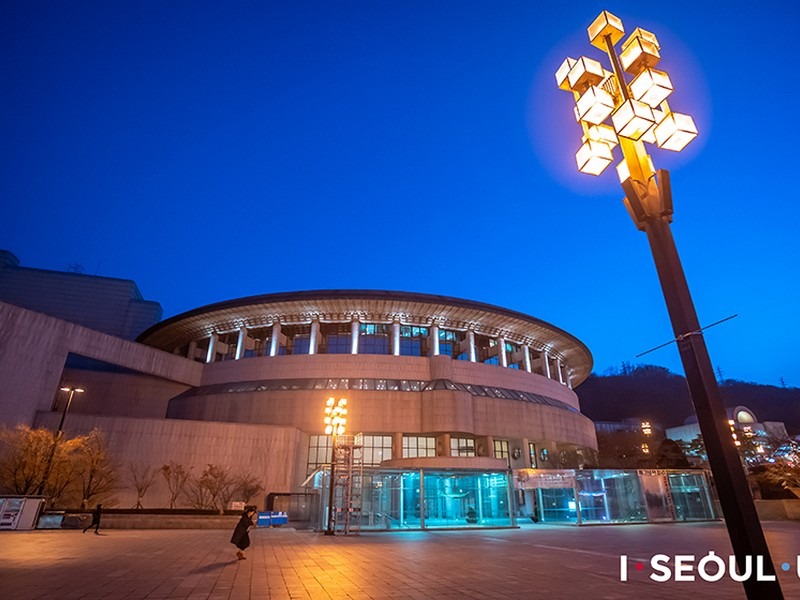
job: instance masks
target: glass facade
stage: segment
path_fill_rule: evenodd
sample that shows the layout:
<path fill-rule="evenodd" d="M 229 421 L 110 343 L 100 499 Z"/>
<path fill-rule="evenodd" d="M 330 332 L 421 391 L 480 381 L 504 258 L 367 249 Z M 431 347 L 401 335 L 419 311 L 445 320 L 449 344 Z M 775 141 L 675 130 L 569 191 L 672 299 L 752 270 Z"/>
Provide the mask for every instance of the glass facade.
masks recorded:
<path fill-rule="evenodd" d="M 514 527 L 514 521 L 511 509 L 509 478 L 507 472 L 491 472 L 469 471 L 372 469 L 364 468 L 362 482 L 360 530 L 408 530 L 457 528 Z M 325 508 L 323 505 L 320 523 L 324 522 Z M 327 500 L 327 494 L 322 494 L 322 506 Z"/>
<path fill-rule="evenodd" d="M 714 503 L 706 475 L 701 471 L 637 470 L 554 470 L 522 469 L 514 472 L 515 480 L 516 515 L 520 517 L 549 523 L 604 524 L 687 521 L 692 520 L 712 520 L 716 518 Z"/>

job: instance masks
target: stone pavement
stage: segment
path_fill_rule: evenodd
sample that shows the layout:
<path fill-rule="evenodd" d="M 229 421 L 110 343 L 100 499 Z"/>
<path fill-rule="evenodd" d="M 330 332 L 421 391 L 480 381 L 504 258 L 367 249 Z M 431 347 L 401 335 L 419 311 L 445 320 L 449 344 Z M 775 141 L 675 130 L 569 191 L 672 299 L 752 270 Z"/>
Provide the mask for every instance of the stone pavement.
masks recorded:
<path fill-rule="evenodd" d="M 711 549 L 724 558 L 731 554 L 727 534 L 722 523 L 582 527 L 531 525 L 515 530 L 376 533 L 332 537 L 290 529 L 253 529 L 247 561 L 236 561 L 227 530 L 107 530 L 99 536 L 74 530 L 19 532 L 0 532 L 0 600 L 189 599 L 230 600 L 253 599 L 476 599 L 547 599 L 710 598 L 721 600 L 745 597 L 741 586 L 726 577 L 715 583 L 703 581 L 655 583 L 648 578 L 652 554 L 695 554 L 698 560 Z M 800 551 L 800 522 L 766 522 L 764 526 L 786 599 L 800 598 L 800 579 L 797 574 Z M 629 555 L 629 582 L 619 582 L 620 554 Z M 643 571 L 635 571 L 637 560 L 647 565 Z M 780 570 L 784 561 L 792 566 L 787 572 Z"/>

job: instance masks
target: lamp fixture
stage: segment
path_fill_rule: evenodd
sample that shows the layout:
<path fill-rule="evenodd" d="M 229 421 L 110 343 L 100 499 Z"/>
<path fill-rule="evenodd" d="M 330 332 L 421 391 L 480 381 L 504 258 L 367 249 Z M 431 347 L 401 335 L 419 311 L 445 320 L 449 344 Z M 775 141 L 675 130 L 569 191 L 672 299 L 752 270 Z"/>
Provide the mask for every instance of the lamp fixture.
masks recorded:
<path fill-rule="evenodd" d="M 661 47 L 654 33 L 637 27 L 621 45 L 619 54 L 615 47 L 626 34 L 620 18 L 604 10 L 587 29 L 591 44 L 607 53 L 613 70 L 608 72 L 598 60 L 584 56 L 577 58 L 566 57 L 556 72 L 556 82 L 559 88 L 572 93 L 575 99 L 574 114 L 583 131 L 582 144 L 576 154 L 577 168 L 584 173 L 599 175 L 614 161 L 612 152 L 622 138 L 628 141 L 621 145 L 625 165 L 619 165 L 617 169 L 622 181 L 634 175 L 636 180 L 647 181 L 656 174 L 643 144 L 652 144 L 666 150 L 680 151 L 698 135 L 697 127 L 689 115 L 672 112 L 666 102 L 675 89 L 668 74 L 656 68 L 661 58 Z"/>

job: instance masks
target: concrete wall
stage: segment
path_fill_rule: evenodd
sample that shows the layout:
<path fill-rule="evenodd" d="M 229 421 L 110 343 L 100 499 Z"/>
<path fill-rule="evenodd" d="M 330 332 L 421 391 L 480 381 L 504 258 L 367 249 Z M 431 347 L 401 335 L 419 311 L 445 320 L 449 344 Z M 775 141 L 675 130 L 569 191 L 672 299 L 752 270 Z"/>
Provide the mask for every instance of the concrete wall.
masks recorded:
<path fill-rule="evenodd" d="M 62 384 L 68 387 L 76 387 L 84 389 L 85 393 L 75 394 L 69 409 L 70 414 L 99 414 L 105 416 L 127 416 L 143 418 L 165 418 L 169 400 L 190 388 L 186 385 L 147 375 L 93 371 L 78 369 L 65 369 L 62 376 Z M 61 410 L 66 399 L 67 393 L 61 393 L 56 404 L 56 411 Z"/>
<path fill-rule="evenodd" d="M 134 507 L 136 500 L 135 490 L 127 479 L 127 464 L 160 467 L 172 460 L 199 475 L 208 464 L 227 467 L 233 472 L 250 471 L 264 481 L 266 490 L 257 501 L 263 510 L 266 494 L 270 492 L 292 492 L 296 481 L 303 481 L 305 473 L 295 473 L 294 469 L 307 446 L 307 439 L 294 428 L 230 423 L 212 423 L 159 419 L 134 419 L 70 414 L 66 418 L 64 430 L 69 437 L 99 428 L 106 435 L 112 459 L 119 465 L 123 487 L 115 494 L 117 507 L 126 508 Z M 168 491 L 163 478 L 159 477 L 145 498 L 144 506 L 153 508 L 168 507 Z M 34 425 L 53 428 L 57 426 L 59 414 L 39 412 Z M 181 506 L 188 506 L 184 500 Z"/>
<path fill-rule="evenodd" d="M 31 424 L 37 410 L 51 410 L 67 356 L 71 352 L 190 386 L 199 385 L 203 365 L 165 352 L 108 335 L 42 314 L 0 302 L 0 401 L 0 424 L 11 426 L 21 423 Z"/>

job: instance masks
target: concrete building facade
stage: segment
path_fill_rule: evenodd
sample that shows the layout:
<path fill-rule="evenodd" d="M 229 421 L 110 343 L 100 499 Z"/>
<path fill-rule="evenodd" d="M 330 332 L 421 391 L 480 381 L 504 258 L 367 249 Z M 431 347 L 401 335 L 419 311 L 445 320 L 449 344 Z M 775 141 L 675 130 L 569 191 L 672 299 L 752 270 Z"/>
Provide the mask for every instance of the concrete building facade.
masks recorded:
<path fill-rule="evenodd" d="M 87 391 L 75 396 L 64 424 L 67 435 L 99 428 L 106 434 L 112 454 L 119 464 L 158 467 L 172 460 L 198 472 L 209 463 L 261 477 L 267 492 L 299 492 L 308 475 L 330 461 L 330 437 L 323 435 L 323 410 L 327 397 L 347 397 L 350 409 L 349 432 L 364 434 L 364 466 L 396 468 L 490 469 L 573 468 L 591 465 L 597 444 L 592 422 L 582 414 L 574 389 L 591 371 L 591 355 L 584 345 L 571 335 L 536 318 L 490 305 L 447 297 L 399 292 L 335 290 L 264 295 L 219 303 L 182 314 L 152 326 L 132 341 L 7 303 L 0 303 L 0 381 L 0 408 L 3 424 L 56 427 L 66 400 L 61 386 L 79 386 Z M 167 491 L 159 481 L 149 494 L 149 505 L 163 505 Z M 133 504 L 133 490 L 122 488 L 116 494 L 119 506 Z M 75 359 L 90 359 L 89 368 L 72 368 Z"/>

